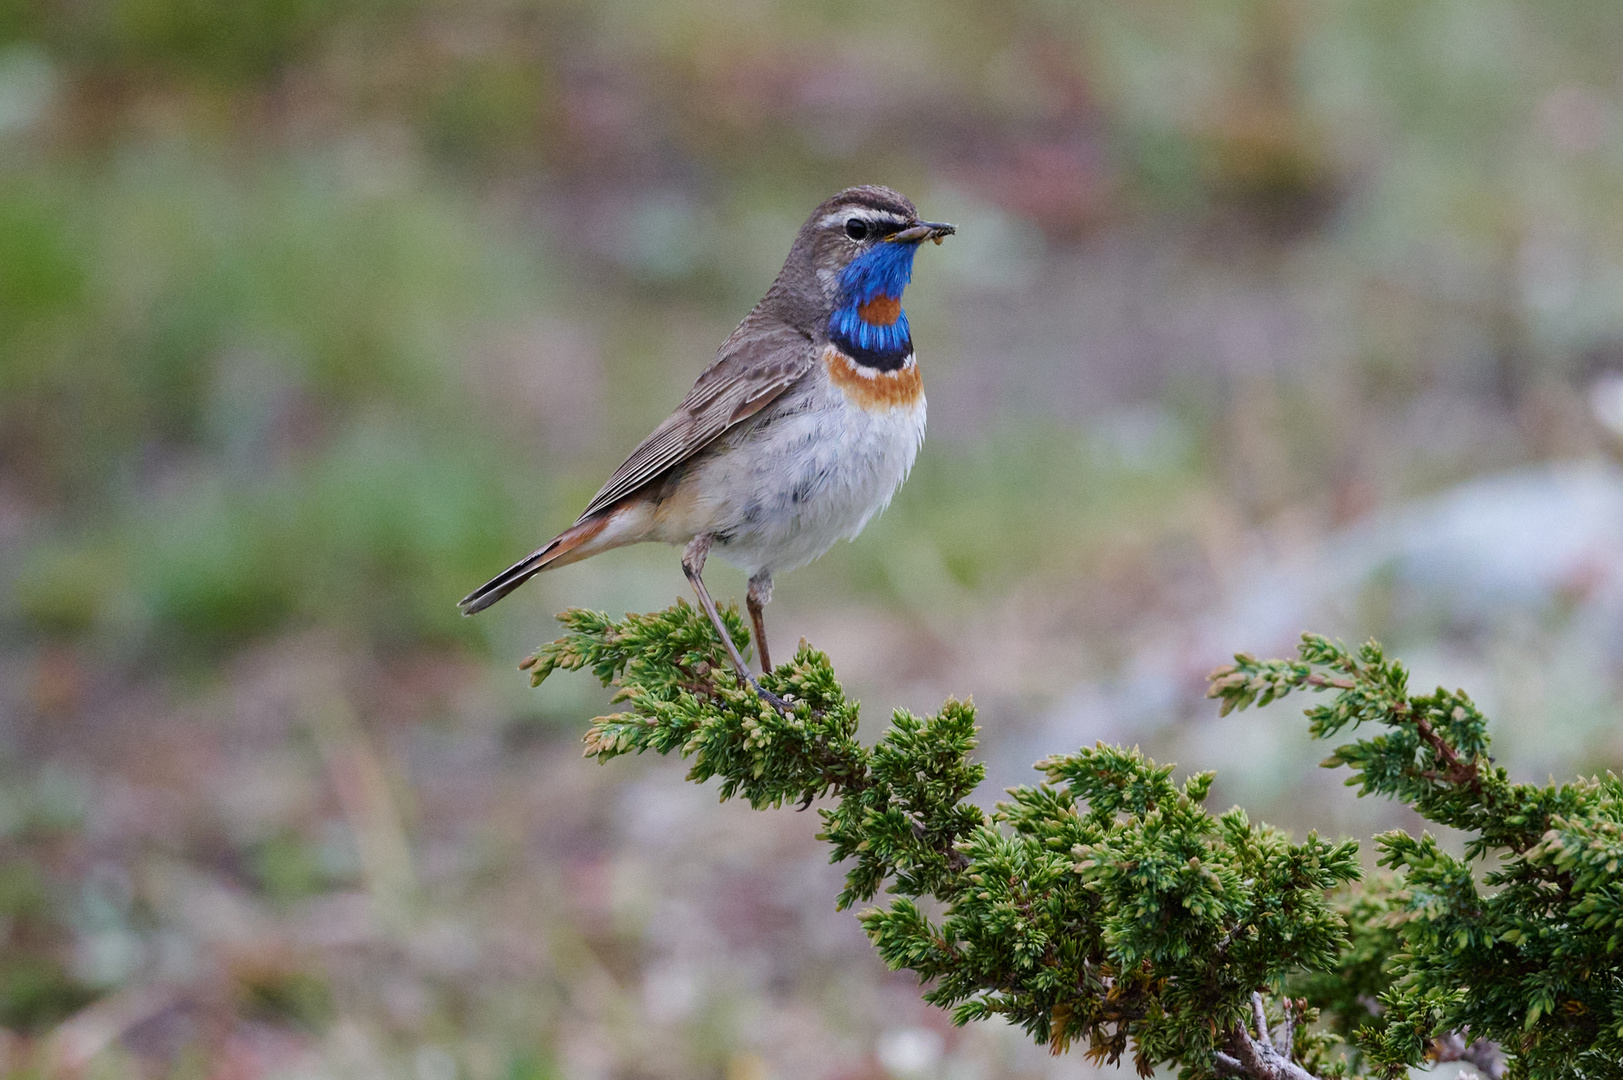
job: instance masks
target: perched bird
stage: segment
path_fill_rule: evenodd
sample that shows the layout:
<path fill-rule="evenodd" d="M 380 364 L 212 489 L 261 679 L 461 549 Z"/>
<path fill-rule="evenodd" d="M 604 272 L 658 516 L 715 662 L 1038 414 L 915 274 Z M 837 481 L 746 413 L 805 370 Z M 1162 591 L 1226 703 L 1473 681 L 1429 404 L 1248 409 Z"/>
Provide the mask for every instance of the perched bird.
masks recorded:
<path fill-rule="evenodd" d="M 682 566 L 740 677 L 780 710 L 787 706 L 755 681 L 727 632 L 700 574 L 712 551 L 749 573 L 747 601 L 763 671 L 771 671 L 762 611 L 771 598 L 774 573 L 804 566 L 842 539 L 853 539 L 888 502 L 908 474 L 924 436 L 926 404 L 902 299 L 920 243 L 953 234 L 955 226 L 920 220 L 911 201 L 885 186 L 859 186 L 842 191 L 819 206 L 800 229 L 783 267 L 769 290 L 722 346 L 682 403 L 620 465 L 573 526 L 462 599 L 459 606 L 468 615 L 486 609 L 542 570 L 568 565 L 614 547 L 650 540 L 683 545 Z"/>

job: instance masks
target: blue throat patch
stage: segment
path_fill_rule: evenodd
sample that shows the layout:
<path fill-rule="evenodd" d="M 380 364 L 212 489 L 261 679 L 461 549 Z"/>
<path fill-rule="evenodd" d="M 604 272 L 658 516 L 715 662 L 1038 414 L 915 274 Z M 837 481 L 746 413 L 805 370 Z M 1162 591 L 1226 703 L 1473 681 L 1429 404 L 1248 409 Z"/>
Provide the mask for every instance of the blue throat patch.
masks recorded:
<path fill-rule="evenodd" d="M 831 340 L 847 355 L 861 365 L 883 371 L 898 370 L 913 350 L 906 313 L 898 308 L 895 321 L 889 325 L 869 322 L 862 317 L 861 309 L 876 300 L 889 299 L 898 302 L 911 278 L 911 270 L 918 245 L 914 243 L 884 241 L 852 261 L 841 274 L 842 300 L 831 316 L 828 329 Z"/>

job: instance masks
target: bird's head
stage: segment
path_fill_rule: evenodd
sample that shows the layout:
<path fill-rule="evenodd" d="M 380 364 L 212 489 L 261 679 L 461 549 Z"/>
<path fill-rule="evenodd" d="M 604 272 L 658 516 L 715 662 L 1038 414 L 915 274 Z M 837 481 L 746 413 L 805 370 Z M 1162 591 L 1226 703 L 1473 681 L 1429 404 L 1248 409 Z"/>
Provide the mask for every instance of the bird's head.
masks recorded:
<path fill-rule="evenodd" d="M 805 248 L 831 310 L 829 335 L 851 351 L 896 354 L 904 347 L 910 354 L 911 344 L 900 297 L 910 280 L 915 253 L 924 240 L 939 242 L 956 231 L 954 225 L 920 220 L 916 208 L 904 195 L 883 186 L 860 186 L 844 190 L 817 207 L 802 229 L 796 244 Z"/>
<path fill-rule="evenodd" d="M 954 225 L 922 221 L 910 199 L 889 188 L 877 185 L 848 188 L 825 201 L 813 213 L 801 231 L 798 243 L 808 246 L 817 275 L 832 300 L 864 303 L 880 295 L 898 300 L 910 278 L 914 254 L 922 240 L 938 241 L 956 231 Z"/>

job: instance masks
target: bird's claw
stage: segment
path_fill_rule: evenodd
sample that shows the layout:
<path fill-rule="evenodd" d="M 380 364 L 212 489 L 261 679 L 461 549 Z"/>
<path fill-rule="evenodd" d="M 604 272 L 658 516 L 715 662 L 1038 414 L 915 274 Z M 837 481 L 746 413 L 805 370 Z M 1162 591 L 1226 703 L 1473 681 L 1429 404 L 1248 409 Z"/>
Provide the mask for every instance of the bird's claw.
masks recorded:
<path fill-rule="evenodd" d="M 781 715 L 786 718 L 792 718 L 794 714 L 793 707 L 781 697 L 763 687 L 755 677 L 746 674 L 746 679 L 756 692 L 760 698 L 768 703 Z"/>

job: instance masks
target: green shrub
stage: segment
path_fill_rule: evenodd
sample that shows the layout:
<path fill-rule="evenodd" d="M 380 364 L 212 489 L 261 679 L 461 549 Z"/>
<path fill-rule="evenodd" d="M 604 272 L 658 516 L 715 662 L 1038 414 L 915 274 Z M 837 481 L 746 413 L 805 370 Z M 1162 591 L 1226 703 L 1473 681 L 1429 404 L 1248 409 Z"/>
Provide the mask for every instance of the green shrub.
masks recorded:
<path fill-rule="evenodd" d="M 1616 1076 L 1623 1057 L 1623 784 L 1615 777 L 1544 787 L 1511 783 L 1489 757 L 1486 721 L 1462 691 L 1410 695 L 1406 670 L 1372 643 L 1357 651 L 1309 634 L 1297 660 L 1261 662 L 1244 655 L 1213 674 L 1211 692 L 1228 712 L 1306 689 L 1336 694 L 1307 713 L 1316 738 L 1373 725 L 1324 764 L 1349 767 L 1360 793 L 1391 797 L 1468 836 L 1464 858 L 1447 856 L 1429 835 L 1385 834 L 1377 841 L 1390 875 L 1343 899 L 1360 877 L 1356 842 L 1294 841 L 1236 809 L 1214 816 L 1203 805 L 1213 775 L 1197 774 L 1182 782 L 1136 751 L 1101 745 L 1039 762 L 1045 782 L 1017 789 L 989 815 L 968 801 L 984 772 L 969 756 L 975 745 L 974 707 L 953 700 L 928 719 L 897 710 L 887 733 L 871 748 L 856 741 L 858 706 L 846 700 L 825 656 L 806 646 L 762 682 L 794 705 L 783 717 L 736 679 L 707 620 L 685 602 L 662 612 L 619 620 L 577 609 L 560 616 L 568 631 L 522 664 L 537 685 L 557 670 L 590 669 L 628 710 L 592 722 L 584 752 L 602 761 L 644 749 L 691 758 L 690 780 L 719 779 L 722 799 L 741 797 L 758 809 L 829 798 L 820 835 L 848 868 L 840 906 L 869 901 L 884 887 L 895 899 L 859 916 L 884 960 L 930 984 L 925 1000 L 950 1009 L 957 1024 L 1000 1014 L 1058 1052 L 1076 1045 L 1103 1062 L 1129 1055 L 1141 1075 L 1171 1065 L 1185 1078 L 1234 1075 L 1280 1080 L 1365 1073 L 1394 1078 L 1426 1060 L 1468 1060 L 1493 1075 L 1544 1077 Z M 723 615 L 741 647 L 749 636 L 732 610 Z M 928 896 L 945 908 L 931 919 L 915 901 Z"/>

